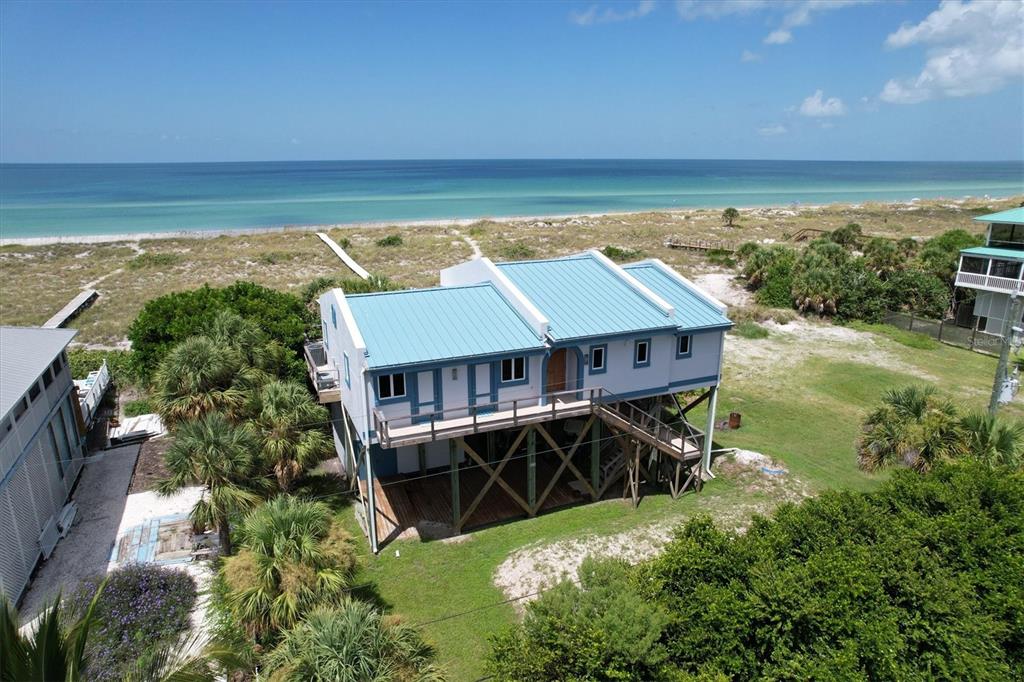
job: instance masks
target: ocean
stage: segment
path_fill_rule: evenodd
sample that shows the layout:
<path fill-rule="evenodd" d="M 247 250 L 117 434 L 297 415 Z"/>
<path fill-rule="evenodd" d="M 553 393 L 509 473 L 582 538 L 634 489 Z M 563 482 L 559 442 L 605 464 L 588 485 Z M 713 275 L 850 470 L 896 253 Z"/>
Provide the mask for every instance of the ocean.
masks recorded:
<path fill-rule="evenodd" d="M 1024 193 L 1024 162 L 868 162 L 696 160 L 435 160 L 138 164 L 0 164 L 0 238 L 47 237 L 353 223 L 571 214 L 699 207 L 754 206 L 874 201 L 900 201 L 927 197 L 1004 196 Z"/>

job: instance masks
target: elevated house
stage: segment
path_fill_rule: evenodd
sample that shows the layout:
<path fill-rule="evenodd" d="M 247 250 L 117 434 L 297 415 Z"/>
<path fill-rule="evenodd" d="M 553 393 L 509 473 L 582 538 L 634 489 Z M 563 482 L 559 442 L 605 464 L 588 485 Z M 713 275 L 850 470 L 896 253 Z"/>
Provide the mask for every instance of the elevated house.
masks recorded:
<path fill-rule="evenodd" d="M 1024 295 L 1024 207 L 976 217 L 974 220 L 988 224 L 986 245 L 962 250 L 955 282 L 956 286 L 977 291 L 973 307 L 974 325 L 977 330 L 1001 336 L 1003 323 L 1010 309 L 1010 299 L 1012 295 Z"/>
<path fill-rule="evenodd" d="M 441 271 L 440 287 L 358 295 L 335 289 L 321 295 L 322 340 L 307 345 L 307 361 L 321 401 L 330 407 L 338 455 L 360 493 L 367 533 L 374 551 L 385 541 L 418 531 L 451 533 L 578 502 L 601 499 L 621 483 L 623 495 L 636 503 L 642 483 L 666 486 L 674 497 L 710 475 L 711 439 L 725 332 L 731 327 L 724 306 L 657 259 L 619 266 L 594 250 L 565 258 L 499 263 L 481 257 Z M 704 431 L 686 421 L 686 413 L 708 400 L 708 416 Z M 696 391 L 687 404 L 676 394 Z"/>
<path fill-rule="evenodd" d="M 66 504 L 82 467 L 87 423 L 96 402 L 92 386 L 105 386 L 106 367 L 81 394 L 73 381 L 65 349 L 76 333 L 72 330 L 10 327 L 0 327 L 0 589 L 14 603 L 20 598 L 38 561 L 48 556 L 61 536 L 68 531 L 73 516 Z"/>

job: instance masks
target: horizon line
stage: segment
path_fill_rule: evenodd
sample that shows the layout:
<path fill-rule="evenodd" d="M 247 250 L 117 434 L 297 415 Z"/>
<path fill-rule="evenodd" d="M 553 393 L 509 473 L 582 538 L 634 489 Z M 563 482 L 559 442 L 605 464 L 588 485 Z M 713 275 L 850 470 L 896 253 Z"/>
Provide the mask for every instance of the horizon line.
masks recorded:
<path fill-rule="evenodd" d="M 1024 165 L 1024 158 L 959 160 L 953 159 L 865 159 L 843 158 L 828 159 L 818 158 L 750 158 L 728 157 L 709 158 L 693 157 L 594 157 L 421 157 L 343 158 L 235 160 L 151 161 L 0 161 L 0 166 L 119 165 L 255 164 L 278 163 L 340 163 L 463 162 L 504 162 L 545 161 L 600 162 L 604 161 L 633 162 L 684 161 L 709 162 L 733 161 L 744 162 L 806 163 L 813 162 L 828 163 L 1015 163 Z"/>

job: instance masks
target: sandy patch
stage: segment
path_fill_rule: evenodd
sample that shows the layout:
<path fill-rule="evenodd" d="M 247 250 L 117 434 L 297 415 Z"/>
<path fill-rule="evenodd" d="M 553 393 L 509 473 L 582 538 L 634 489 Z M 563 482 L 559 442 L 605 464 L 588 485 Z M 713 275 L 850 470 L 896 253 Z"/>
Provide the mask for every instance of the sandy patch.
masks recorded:
<path fill-rule="evenodd" d="M 565 578 L 575 579 L 582 562 L 589 556 L 623 559 L 633 564 L 656 556 L 672 537 L 676 528 L 687 520 L 688 514 L 681 514 L 613 535 L 579 537 L 551 543 L 528 545 L 513 552 L 496 570 L 494 581 L 508 599 L 518 599 L 517 608 L 535 598 L 537 593 Z M 782 464 L 757 452 L 740 450 L 716 460 L 714 471 L 718 477 L 728 479 L 743 487 L 747 494 L 744 502 L 711 512 L 719 527 L 744 532 L 753 514 L 766 514 L 781 502 L 797 502 L 811 495 L 803 481 L 786 474 L 765 473 L 765 469 L 774 470 Z M 616 504 L 620 502 L 609 501 L 604 504 Z"/>
<path fill-rule="evenodd" d="M 740 285 L 733 274 L 727 273 L 707 273 L 698 276 L 693 280 L 696 285 L 718 300 L 730 306 L 744 306 L 752 302 L 752 294 Z"/>
<path fill-rule="evenodd" d="M 771 332 L 767 339 L 745 339 L 732 334 L 726 334 L 724 362 L 734 379 L 764 378 L 799 365 L 813 357 L 826 357 L 831 360 L 858 362 L 913 375 L 926 380 L 938 380 L 934 376 L 921 371 L 920 367 L 907 363 L 879 344 L 877 335 L 802 317 L 786 324 L 769 321 L 761 324 Z"/>

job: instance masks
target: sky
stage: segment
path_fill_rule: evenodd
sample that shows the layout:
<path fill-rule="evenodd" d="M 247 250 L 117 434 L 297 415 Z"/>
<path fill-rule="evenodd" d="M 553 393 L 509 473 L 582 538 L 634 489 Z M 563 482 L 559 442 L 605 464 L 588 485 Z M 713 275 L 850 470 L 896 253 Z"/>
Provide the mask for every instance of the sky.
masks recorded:
<path fill-rule="evenodd" d="M 116 162 L 458 158 L 697 158 L 901 160 L 1021 160 L 1024 156 L 1024 2 L 785 0 L 500 3 L 482 2 L 275 3 L 271 2 L 0 2 L 0 162 Z"/>

